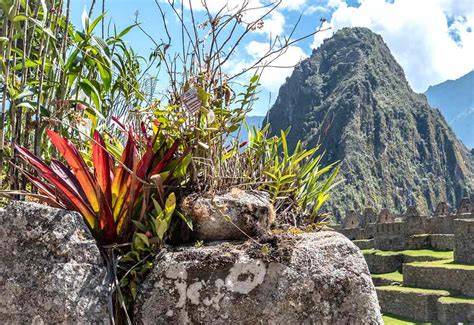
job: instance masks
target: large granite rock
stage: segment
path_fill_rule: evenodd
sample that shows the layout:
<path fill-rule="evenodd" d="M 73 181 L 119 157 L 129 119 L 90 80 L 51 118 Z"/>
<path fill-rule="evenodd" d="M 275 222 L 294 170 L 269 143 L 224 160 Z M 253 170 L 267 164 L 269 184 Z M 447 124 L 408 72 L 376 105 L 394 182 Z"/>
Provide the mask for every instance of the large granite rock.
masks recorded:
<path fill-rule="evenodd" d="M 5 324 L 97 323 L 108 323 L 107 300 L 107 288 L 103 283 L 106 275 L 98 249 L 94 240 L 85 225 L 80 215 L 67 211 L 32 203 L 13 201 L 6 208 L 0 210 L 0 293 L 0 321 Z"/>
<path fill-rule="evenodd" d="M 168 251 L 156 261 L 154 268 L 140 288 L 135 311 L 135 321 L 139 324 L 341 324 L 383 324 L 377 298 L 366 263 L 359 249 L 341 234 L 325 231 L 324 232 L 293 235 L 282 234 L 275 237 L 263 248 L 252 241 L 227 243 L 218 242 L 202 247 L 183 247 Z"/>
<path fill-rule="evenodd" d="M 219 240 L 246 239 L 250 236 L 257 236 L 267 231 L 274 220 L 275 214 L 273 206 L 270 202 L 268 193 L 259 191 L 245 191 L 235 188 L 222 194 L 205 197 L 198 194 L 194 194 L 184 198 L 181 204 L 181 208 L 184 213 L 192 218 L 194 231 L 193 235 L 196 239 L 205 240 Z"/>

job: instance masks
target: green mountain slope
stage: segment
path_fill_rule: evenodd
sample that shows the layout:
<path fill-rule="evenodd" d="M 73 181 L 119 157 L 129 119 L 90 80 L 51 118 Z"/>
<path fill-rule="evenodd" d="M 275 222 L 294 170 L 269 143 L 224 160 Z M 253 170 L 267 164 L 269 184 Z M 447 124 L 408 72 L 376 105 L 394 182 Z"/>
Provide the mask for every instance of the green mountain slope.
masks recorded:
<path fill-rule="evenodd" d="M 334 193 L 330 207 L 338 217 L 343 216 L 346 209 L 361 209 L 367 205 L 379 208 L 386 207 L 396 211 L 404 211 L 407 200 L 414 201 L 422 212 L 431 211 L 439 200 L 445 200 L 454 205 L 461 200 L 465 187 L 473 188 L 473 171 L 471 154 L 450 129 L 440 112 L 429 106 L 424 95 L 417 94 L 412 91 L 399 64 L 395 60 L 380 36 L 365 28 L 347 28 L 340 30 L 297 66 L 292 74 L 280 89 L 278 98 L 267 117 L 274 133 L 291 126 L 289 145 L 293 147 L 301 139 L 307 147 L 313 147 L 320 142 L 325 153 L 325 163 L 342 160 L 341 173 L 346 182 Z"/>
<path fill-rule="evenodd" d="M 449 80 L 434 86 L 430 86 L 425 93 L 429 103 L 432 107 L 439 108 L 442 113 L 456 134 L 468 148 L 474 148 L 474 71 L 472 71 L 456 80 Z"/>

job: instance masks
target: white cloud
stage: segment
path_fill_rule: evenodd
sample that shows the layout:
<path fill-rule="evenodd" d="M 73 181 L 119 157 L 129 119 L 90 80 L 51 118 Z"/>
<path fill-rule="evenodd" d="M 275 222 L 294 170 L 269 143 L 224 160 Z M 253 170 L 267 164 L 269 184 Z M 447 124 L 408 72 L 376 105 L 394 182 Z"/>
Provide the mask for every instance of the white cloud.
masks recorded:
<path fill-rule="evenodd" d="M 305 4 L 306 0 L 283 0 L 278 8 L 271 11 L 272 7 L 271 4 L 277 2 L 275 1 L 270 2 L 258 0 L 209 0 L 206 2 L 208 10 L 211 14 L 215 14 L 219 12 L 231 14 L 243 9 L 242 21 L 246 23 L 252 23 L 260 19 L 261 17 L 266 16 L 263 20 L 264 24 L 262 29 L 258 29 L 254 32 L 266 34 L 273 37 L 278 36 L 283 34 L 285 26 L 285 18 L 281 11 L 284 10 L 297 10 L 302 8 Z M 201 0 L 191 0 L 191 5 L 194 11 L 201 11 L 205 10 Z M 189 8 L 189 2 L 184 0 L 185 7 Z"/>
<path fill-rule="evenodd" d="M 410 83 L 416 91 L 422 92 L 430 85 L 438 83 L 448 79 L 455 79 L 474 69 L 474 17 L 474 13 L 472 0 L 433 0 L 429 1 L 417 0 L 395 0 L 391 3 L 384 0 L 362 0 L 358 8 L 349 7 L 343 2 L 337 4 L 338 0 L 328 0 L 333 5 L 337 5 L 330 22 L 335 31 L 343 27 L 356 26 L 367 27 L 377 33 L 381 34 L 397 60 L 404 69 Z M 322 43 L 323 39 L 331 36 L 334 31 L 327 32 L 315 35 L 313 47 L 317 47 Z M 448 18 L 455 20 L 448 28 Z M 451 35 L 456 35 L 455 40 Z"/>
<path fill-rule="evenodd" d="M 260 83 L 265 89 L 271 92 L 277 92 L 287 77 L 291 75 L 294 66 L 307 56 L 303 49 L 297 46 L 289 46 L 284 52 L 271 55 L 258 65 L 270 64 L 264 69 L 257 72 L 261 72 Z M 225 68 L 232 74 L 240 72 L 244 69 L 251 66 L 268 52 L 270 44 L 256 41 L 252 41 L 245 47 L 246 53 L 252 58 L 247 61 L 238 61 L 230 62 Z"/>
<path fill-rule="evenodd" d="M 257 32 L 264 33 L 268 35 L 273 37 L 283 35 L 285 24 L 285 18 L 283 14 L 277 11 L 275 11 L 270 14 L 270 18 L 265 19 L 264 22 L 263 28 L 261 30 L 257 30 Z"/>
<path fill-rule="evenodd" d="M 284 10 L 294 10 L 298 11 L 301 10 L 306 7 L 307 0 L 282 0 L 281 4 L 279 5 L 279 9 Z M 275 0 L 273 2 L 275 3 L 279 0 Z"/>
<path fill-rule="evenodd" d="M 329 12 L 329 8 L 323 6 L 317 5 L 311 5 L 304 10 L 304 14 L 306 15 L 310 15 L 320 13 L 325 13 Z"/>
<path fill-rule="evenodd" d="M 345 4 L 343 0 L 328 0 L 327 2 L 327 6 L 331 8 L 337 8 L 343 4 L 343 3 Z"/>

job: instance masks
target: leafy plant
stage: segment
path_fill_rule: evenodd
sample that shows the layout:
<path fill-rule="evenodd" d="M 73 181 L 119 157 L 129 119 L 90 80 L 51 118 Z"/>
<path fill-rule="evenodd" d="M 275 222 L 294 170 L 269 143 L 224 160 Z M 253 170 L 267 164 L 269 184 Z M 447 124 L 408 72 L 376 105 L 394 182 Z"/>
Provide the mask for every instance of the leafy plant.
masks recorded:
<path fill-rule="evenodd" d="M 323 154 L 317 154 L 319 147 L 305 149 L 299 141 L 294 151 L 290 154 L 287 144 L 287 137 L 289 130 L 285 131 L 281 130 L 280 136 L 267 137 L 270 126 L 268 124 L 261 129 L 253 127 L 249 131 L 249 139 L 242 150 L 235 148 L 229 151 L 225 161 L 226 170 L 238 171 L 240 178 L 225 178 L 221 182 L 223 187 L 238 186 L 262 190 L 269 193 L 278 213 L 293 211 L 308 217 L 310 223 L 315 222 L 322 206 L 329 198 L 330 192 L 337 184 L 335 180 L 339 172 L 338 161 L 327 166 L 321 166 L 321 161 Z"/>
<path fill-rule="evenodd" d="M 35 176 L 31 173 L 24 171 L 25 175 L 40 192 L 48 202 L 53 202 L 58 206 L 79 212 L 82 216 L 98 241 L 105 244 L 125 242 L 130 239 L 133 219 L 140 218 L 140 211 L 145 210 L 147 200 L 144 196 L 144 187 L 148 178 L 155 175 L 162 178 L 164 183 L 169 180 L 170 172 L 165 170 L 173 163 L 174 156 L 178 148 L 177 141 L 161 155 L 161 150 L 155 151 L 154 147 L 157 136 L 152 140 L 147 137 L 145 152 L 139 156 L 137 152 L 137 143 L 134 133 L 130 130 L 128 134 L 128 139 L 118 164 L 115 163 L 101 135 L 95 130 L 92 145 L 92 156 L 93 172 L 91 172 L 80 152 L 70 141 L 51 130 L 47 130 L 50 139 L 70 168 L 57 159 L 52 159 L 49 165 L 23 147 L 15 146 L 21 157 L 34 167 L 41 178 Z M 165 205 L 166 211 L 171 212 Z"/>

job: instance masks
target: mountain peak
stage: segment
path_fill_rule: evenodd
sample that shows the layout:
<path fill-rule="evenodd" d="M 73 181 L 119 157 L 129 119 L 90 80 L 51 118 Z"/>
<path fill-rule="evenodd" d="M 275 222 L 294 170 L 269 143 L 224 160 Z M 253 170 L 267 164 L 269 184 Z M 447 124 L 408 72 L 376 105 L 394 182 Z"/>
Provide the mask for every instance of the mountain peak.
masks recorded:
<path fill-rule="evenodd" d="M 434 208 L 438 200 L 447 201 L 453 205 L 459 203 L 466 183 L 472 188 L 472 165 L 466 148 L 457 139 L 440 113 L 429 106 L 425 97 L 412 91 L 401 68 L 380 36 L 365 28 L 344 28 L 337 32 L 296 67 L 291 76 L 280 89 L 278 98 L 266 117 L 276 135 L 280 129 L 292 128 L 288 138 L 288 147 L 294 147 L 299 140 L 309 148 L 320 144 L 325 151 L 324 162 L 342 161 L 341 174 L 347 180 L 340 193 L 335 194 L 332 202 L 337 214 L 346 209 L 360 209 L 366 206 L 385 207 L 403 212 L 408 197 L 415 197 L 421 211 L 426 212 Z"/>

